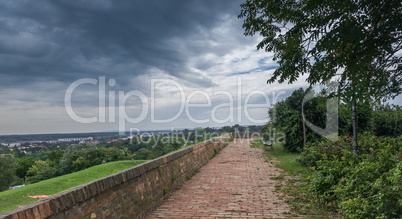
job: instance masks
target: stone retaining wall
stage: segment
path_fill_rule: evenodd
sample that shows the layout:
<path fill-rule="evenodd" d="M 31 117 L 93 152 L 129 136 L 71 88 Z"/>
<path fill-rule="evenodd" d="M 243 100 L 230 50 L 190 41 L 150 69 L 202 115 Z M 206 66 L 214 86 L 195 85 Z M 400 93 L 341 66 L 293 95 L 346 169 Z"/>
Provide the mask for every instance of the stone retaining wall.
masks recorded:
<path fill-rule="evenodd" d="M 227 135 L 175 152 L 126 170 L 105 177 L 70 189 L 51 196 L 47 198 L 1 215 L 0 218 L 13 219 L 50 218 L 143 218 L 161 204 L 165 198 L 169 196 L 171 192 L 179 188 L 220 150 L 229 142 L 229 136 Z"/>

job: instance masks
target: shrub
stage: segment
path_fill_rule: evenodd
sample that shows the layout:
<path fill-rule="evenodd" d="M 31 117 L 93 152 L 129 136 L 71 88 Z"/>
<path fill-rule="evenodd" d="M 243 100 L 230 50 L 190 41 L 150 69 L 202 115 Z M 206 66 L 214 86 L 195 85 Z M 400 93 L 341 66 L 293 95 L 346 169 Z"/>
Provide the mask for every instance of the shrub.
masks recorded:
<path fill-rule="evenodd" d="M 394 155 L 388 146 L 379 150 L 376 156 L 365 155 L 359 163 L 343 178 L 339 182 L 335 187 L 334 191 L 338 199 L 340 211 L 344 215 L 353 218 L 374 218 L 378 217 L 391 218 L 397 218 L 402 212 L 402 187 L 401 162 Z"/>
<path fill-rule="evenodd" d="M 341 159 L 339 159 L 335 156 L 329 156 L 324 155 L 322 159 L 316 162 L 316 167 L 312 167 L 313 170 L 315 170 L 310 178 L 309 186 L 311 191 L 315 194 L 320 201 L 329 207 L 337 207 L 335 202 L 337 199 L 334 192 L 335 187 L 341 179 L 345 177 L 356 164 L 356 155 L 349 151 L 344 150 Z"/>
<path fill-rule="evenodd" d="M 372 119 L 372 126 L 371 124 L 374 134 L 375 134 L 379 136 L 394 136 L 394 137 L 398 136 L 402 134 L 402 108 L 399 106 L 392 106 L 386 105 L 388 106 L 384 106 L 380 107 L 377 111 L 374 111 Z"/>
<path fill-rule="evenodd" d="M 309 167 L 313 167 L 317 166 L 317 161 L 322 160 L 324 157 L 331 158 L 329 157 L 338 159 L 342 157 L 344 149 L 345 150 L 347 150 L 347 148 L 351 147 L 349 143 L 350 138 L 346 136 L 343 140 L 339 141 L 333 142 L 326 140 L 316 143 L 308 143 L 302 154 L 301 158 L 298 159 L 299 162 L 304 165 Z"/>
<path fill-rule="evenodd" d="M 309 166 L 313 171 L 310 180 L 309 187 L 313 192 L 321 203 L 338 210 L 345 218 L 398 218 L 402 213 L 402 189 L 401 185 L 402 179 L 401 169 L 402 163 L 402 144 L 401 137 L 394 138 L 388 137 L 376 137 L 365 134 L 361 136 L 359 142 L 361 155 L 358 157 L 353 154 L 350 139 L 346 137 L 337 142 L 330 142 L 330 141 L 318 143 L 315 147 L 310 144 L 303 153 L 302 157 L 299 161 L 303 164 Z"/>

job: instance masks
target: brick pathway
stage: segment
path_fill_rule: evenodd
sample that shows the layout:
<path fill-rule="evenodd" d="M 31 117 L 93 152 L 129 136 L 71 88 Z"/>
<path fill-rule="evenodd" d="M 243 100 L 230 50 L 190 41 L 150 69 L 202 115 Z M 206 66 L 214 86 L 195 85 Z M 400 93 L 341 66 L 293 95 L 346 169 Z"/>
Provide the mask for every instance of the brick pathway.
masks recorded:
<path fill-rule="evenodd" d="M 274 192 L 275 188 L 275 180 L 269 178 L 280 174 L 279 170 L 274 167 L 270 163 L 264 162 L 263 150 L 249 147 L 249 140 L 238 140 L 231 143 L 206 165 L 197 174 L 170 197 L 157 209 L 148 217 L 149 219 L 158 218 L 234 218 L 238 217 L 243 218 L 281 218 L 292 217 L 288 205 L 278 198 Z"/>

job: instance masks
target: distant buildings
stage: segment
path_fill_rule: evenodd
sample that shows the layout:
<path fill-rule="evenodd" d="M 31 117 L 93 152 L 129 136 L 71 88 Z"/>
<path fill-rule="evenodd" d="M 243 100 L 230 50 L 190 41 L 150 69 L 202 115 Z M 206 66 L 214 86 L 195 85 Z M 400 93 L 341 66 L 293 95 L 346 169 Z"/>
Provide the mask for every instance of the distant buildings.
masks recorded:
<path fill-rule="evenodd" d="M 93 137 L 88 137 L 86 138 L 66 138 L 58 139 L 58 142 L 66 142 L 77 141 L 81 142 L 82 141 L 88 141 L 93 140 Z"/>
<path fill-rule="evenodd" d="M 17 146 L 17 147 L 21 146 L 21 143 L 7 143 L 9 144 L 5 143 L 2 143 L 3 146 L 9 147 L 13 147 Z"/>
<path fill-rule="evenodd" d="M 101 143 L 100 142 L 99 140 L 83 140 L 85 141 L 81 141 L 80 144 L 83 143 L 88 143 L 93 145 L 97 145 Z"/>

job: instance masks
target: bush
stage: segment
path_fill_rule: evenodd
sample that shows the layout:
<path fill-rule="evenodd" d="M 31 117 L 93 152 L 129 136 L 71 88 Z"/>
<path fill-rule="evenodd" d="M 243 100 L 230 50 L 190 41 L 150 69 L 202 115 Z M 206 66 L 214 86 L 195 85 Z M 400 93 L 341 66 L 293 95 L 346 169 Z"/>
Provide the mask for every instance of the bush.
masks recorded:
<path fill-rule="evenodd" d="M 361 155 L 358 157 L 353 154 L 350 139 L 346 137 L 337 142 L 321 142 L 315 146 L 309 145 L 303 153 L 302 157 L 299 161 L 303 164 L 309 166 L 313 171 L 310 180 L 309 186 L 320 202 L 330 207 L 337 209 L 345 218 L 398 218 L 402 213 L 402 189 L 401 185 L 402 179 L 401 169 L 402 163 L 402 141 L 401 137 L 394 138 L 388 137 L 376 137 L 365 134 L 361 136 L 359 142 Z"/>
<path fill-rule="evenodd" d="M 334 190 L 339 202 L 340 212 L 351 218 L 374 218 L 378 217 L 389 218 L 397 218 L 402 212 L 402 202 L 398 201 L 402 199 L 401 178 L 401 162 L 393 155 L 391 147 L 386 147 L 379 150 L 375 156 L 367 155 L 362 156 L 362 160 L 343 177 L 335 187 Z"/>
<path fill-rule="evenodd" d="M 382 106 L 381 108 L 376 111 L 374 111 L 372 119 L 372 126 L 371 124 L 374 134 L 375 134 L 379 136 L 394 136 L 394 137 L 398 136 L 402 134 L 402 108 L 399 106 Z"/>
<path fill-rule="evenodd" d="M 310 167 L 317 167 L 317 161 L 321 160 L 325 157 L 327 158 L 340 159 L 344 155 L 343 151 L 351 148 L 351 141 L 350 137 L 346 136 L 342 140 L 334 142 L 328 140 L 324 140 L 320 142 L 314 143 L 308 143 L 302 154 L 301 158 L 298 159 L 299 162 L 304 165 Z"/>
<path fill-rule="evenodd" d="M 393 168 L 386 172 L 381 171 L 385 166 L 380 162 L 361 162 L 335 186 L 334 190 L 339 203 L 340 212 L 349 218 L 398 218 L 402 213 L 402 189 L 401 184 L 402 180 L 401 167 L 401 163 L 398 164 Z"/>
<path fill-rule="evenodd" d="M 315 167 L 317 161 L 321 160 L 324 156 L 329 157 L 336 159 L 341 159 L 345 150 L 351 152 L 353 151 L 352 144 L 352 140 L 350 136 L 340 137 L 339 141 L 331 142 L 333 141 L 326 140 L 316 143 L 308 143 L 302 154 L 301 158 L 298 159 L 299 162 L 304 165 L 310 167 Z M 394 138 L 392 137 L 378 137 L 371 135 L 367 133 L 363 133 L 359 138 L 359 149 L 361 156 L 374 155 L 378 153 L 380 149 L 382 149 L 387 146 L 390 151 L 394 153 L 398 153 L 398 151 L 402 150 L 402 136 Z"/>
<path fill-rule="evenodd" d="M 356 163 L 356 156 L 351 152 L 344 150 L 341 159 L 337 159 L 336 156 L 327 157 L 325 154 L 322 159 L 316 162 L 316 167 L 312 167 L 313 170 L 315 170 L 310 178 L 309 186 L 311 190 L 321 202 L 327 206 L 336 208 L 336 202 L 337 198 L 335 195 L 334 189 L 341 179 L 346 176 L 355 165 Z"/>

